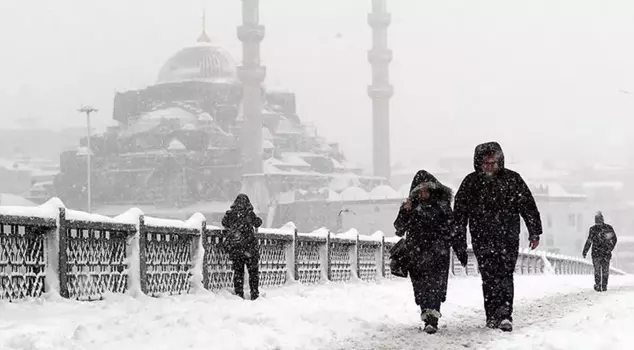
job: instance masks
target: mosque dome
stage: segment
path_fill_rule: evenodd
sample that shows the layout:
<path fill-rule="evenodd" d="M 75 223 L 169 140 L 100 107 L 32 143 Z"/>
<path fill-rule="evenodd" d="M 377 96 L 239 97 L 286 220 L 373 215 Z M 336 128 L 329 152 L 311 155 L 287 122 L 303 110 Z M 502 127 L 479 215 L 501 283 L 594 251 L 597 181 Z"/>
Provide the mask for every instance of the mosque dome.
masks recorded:
<path fill-rule="evenodd" d="M 177 52 L 167 60 L 160 70 L 156 84 L 181 82 L 186 81 L 224 81 L 237 79 L 236 64 L 230 54 L 223 48 L 212 43 L 204 29 L 196 45 L 186 47 Z"/>

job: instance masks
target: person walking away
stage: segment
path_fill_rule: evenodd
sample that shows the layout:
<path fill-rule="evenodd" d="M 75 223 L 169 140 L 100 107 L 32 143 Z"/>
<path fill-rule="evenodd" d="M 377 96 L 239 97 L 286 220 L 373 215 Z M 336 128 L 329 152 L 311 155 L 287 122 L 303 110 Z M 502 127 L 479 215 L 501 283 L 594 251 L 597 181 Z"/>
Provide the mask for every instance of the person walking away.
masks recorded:
<path fill-rule="evenodd" d="M 542 230 L 540 214 L 532 193 L 520 174 L 505 167 L 504 154 L 500 145 L 496 141 L 477 145 L 474 154 L 474 171 L 465 177 L 456 195 L 454 206 L 454 217 L 458 234 L 465 234 L 468 225 L 471 235 L 471 242 L 481 276 L 487 327 L 500 329 L 508 332 L 512 331 L 512 318 L 514 294 L 514 270 L 519 253 L 520 229 L 520 216 L 525 221 L 529 234 L 529 244 L 532 250 L 537 248 Z"/>
<path fill-rule="evenodd" d="M 256 300 L 259 296 L 259 245 L 255 233 L 256 229 L 262 225 L 262 220 L 254 212 L 253 207 L 247 195 L 239 193 L 234 202 L 226 213 L 222 220 L 222 224 L 226 231 L 225 245 L 232 263 L 234 273 L 233 280 L 235 294 L 244 299 L 244 282 L 245 264 L 247 269 L 249 277 L 249 284 L 251 300 Z"/>
<path fill-rule="evenodd" d="M 432 175 L 422 169 L 415 176 L 408 199 L 402 204 L 394 224 L 396 235 L 401 237 L 405 235 L 408 258 L 408 268 L 414 292 L 415 302 L 421 309 L 421 320 L 424 324 L 423 330 L 427 333 L 432 334 L 437 332 L 441 303 L 445 301 L 446 297 L 450 260 L 450 247 L 453 247 L 463 266 L 467 265 L 466 237 L 453 237 L 453 215 L 451 207 L 452 190 L 442 184 Z"/>
<path fill-rule="evenodd" d="M 607 291 L 607 287 L 609 276 L 610 261 L 612 257 L 612 252 L 617 243 L 617 236 L 612 226 L 604 222 L 604 217 L 600 211 L 595 216 L 595 225 L 591 226 L 589 230 L 589 235 L 583 250 L 582 255 L 585 259 L 589 249 L 592 247 L 592 253 L 591 253 L 594 269 L 594 276 L 595 280 L 594 289 L 598 292 L 603 292 Z"/>

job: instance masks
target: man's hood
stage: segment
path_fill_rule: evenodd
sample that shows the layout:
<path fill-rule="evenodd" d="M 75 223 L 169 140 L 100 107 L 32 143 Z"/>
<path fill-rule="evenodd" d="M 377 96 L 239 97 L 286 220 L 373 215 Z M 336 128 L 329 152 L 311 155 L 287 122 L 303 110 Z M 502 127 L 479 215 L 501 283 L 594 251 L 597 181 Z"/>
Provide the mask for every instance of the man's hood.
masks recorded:
<path fill-rule="evenodd" d="M 501 145 L 497 142 L 488 142 L 481 144 L 477 145 L 474 152 L 474 158 L 473 162 L 475 171 L 477 172 L 481 172 L 483 163 L 486 156 L 490 156 L 496 154 L 499 156 L 499 168 L 502 169 L 504 168 L 504 154 Z"/>

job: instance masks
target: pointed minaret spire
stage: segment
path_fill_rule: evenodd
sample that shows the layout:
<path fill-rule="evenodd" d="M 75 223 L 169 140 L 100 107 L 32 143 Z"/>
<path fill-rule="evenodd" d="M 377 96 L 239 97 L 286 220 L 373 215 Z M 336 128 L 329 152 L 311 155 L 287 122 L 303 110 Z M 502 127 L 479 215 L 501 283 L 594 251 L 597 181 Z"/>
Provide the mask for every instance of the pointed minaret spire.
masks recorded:
<path fill-rule="evenodd" d="M 211 43 L 211 39 L 209 37 L 206 32 L 206 11 L 207 10 L 203 9 L 202 18 L 202 32 L 197 41 L 200 43 Z"/>

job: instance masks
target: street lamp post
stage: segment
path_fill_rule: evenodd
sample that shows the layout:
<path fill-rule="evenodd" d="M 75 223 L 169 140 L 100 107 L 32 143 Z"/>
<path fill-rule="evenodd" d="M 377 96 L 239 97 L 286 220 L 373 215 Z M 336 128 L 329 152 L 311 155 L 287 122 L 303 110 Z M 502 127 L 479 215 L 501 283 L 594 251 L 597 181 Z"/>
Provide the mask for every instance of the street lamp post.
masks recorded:
<path fill-rule="evenodd" d="M 88 206 L 87 210 L 90 214 L 92 211 L 91 186 L 91 133 L 90 114 L 99 110 L 89 106 L 82 106 L 77 112 L 85 113 L 87 118 L 87 150 L 86 154 L 87 160 L 87 206 Z"/>

